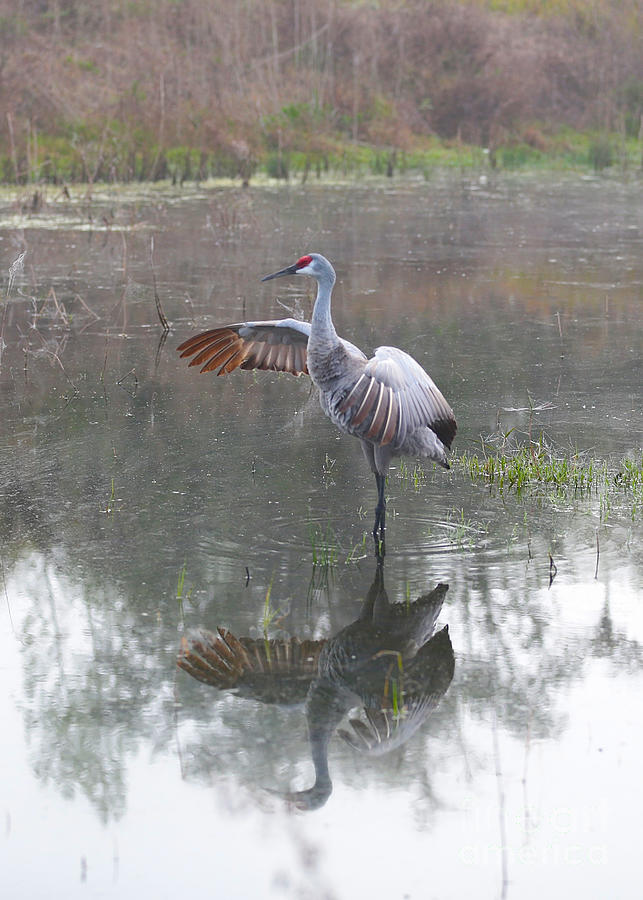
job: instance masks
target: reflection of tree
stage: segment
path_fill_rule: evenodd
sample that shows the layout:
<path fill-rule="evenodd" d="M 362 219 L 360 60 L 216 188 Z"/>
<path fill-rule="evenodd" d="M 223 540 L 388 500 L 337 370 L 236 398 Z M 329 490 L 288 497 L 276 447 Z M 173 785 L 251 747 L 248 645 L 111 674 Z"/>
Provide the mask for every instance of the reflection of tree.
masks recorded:
<path fill-rule="evenodd" d="M 125 767 L 128 756 L 135 753 L 142 738 L 152 739 L 158 733 L 158 723 L 149 717 L 149 710 L 159 701 L 159 664 L 156 628 L 143 641 L 140 620 L 108 589 L 86 583 L 79 587 L 60 571 L 71 568 L 62 554 L 54 551 L 48 558 L 35 552 L 21 561 L 12 574 L 12 585 L 19 585 L 19 592 L 32 602 L 20 625 L 24 679 L 22 706 L 29 751 L 36 775 L 45 782 L 53 781 L 66 797 L 80 790 L 106 819 L 121 815 L 126 803 Z M 147 662 L 153 652 L 156 663 L 151 667 Z"/>
<path fill-rule="evenodd" d="M 606 600 L 591 643 L 591 652 L 594 657 L 610 659 L 614 666 L 620 670 L 638 672 L 643 662 L 643 648 L 640 643 L 624 636 L 614 625 L 610 609 L 609 600 Z"/>

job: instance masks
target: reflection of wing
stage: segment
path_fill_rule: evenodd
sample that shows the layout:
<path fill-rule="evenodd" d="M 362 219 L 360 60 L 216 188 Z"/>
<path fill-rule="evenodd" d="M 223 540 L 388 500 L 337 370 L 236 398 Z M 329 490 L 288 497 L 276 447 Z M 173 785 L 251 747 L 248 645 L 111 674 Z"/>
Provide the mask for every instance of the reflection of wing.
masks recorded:
<path fill-rule="evenodd" d="M 296 638 L 267 640 L 243 637 L 238 639 L 228 630 L 219 627 L 215 633 L 202 628 L 182 640 L 177 665 L 199 681 L 223 689 L 235 689 L 244 696 L 251 697 L 267 703 L 297 703 L 304 699 L 311 681 L 317 675 L 319 654 L 326 641 L 300 640 Z"/>
<path fill-rule="evenodd" d="M 392 638 L 396 641 L 395 646 L 406 654 L 416 654 L 419 648 L 424 646 L 432 635 L 443 605 L 444 599 L 449 588 L 448 584 L 440 583 L 431 591 L 422 595 L 410 603 L 395 603 L 383 605 L 374 605 L 372 613 L 372 622 L 386 631 L 388 644 Z"/>
<path fill-rule="evenodd" d="M 382 755 L 404 744 L 417 730 L 437 706 L 453 679 L 455 661 L 447 626 L 445 626 L 404 666 L 402 672 L 389 671 L 382 690 L 379 704 L 363 707 L 367 723 L 359 719 L 351 719 L 349 723 L 353 731 L 341 730 L 337 732 L 344 740 L 358 751 L 373 755 Z M 397 698 L 397 711 L 393 705 L 393 696 Z"/>
<path fill-rule="evenodd" d="M 429 427 L 439 438 L 445 446 L 450 447 L 456 432 L 456 424 L 453 411 L 433 381 L 420 365 L 408 354 L 396 348 L 384 346 L 377 348 L 373 357 L 369 359 L 360 377 L 338 406 L 338 414 L 348 415 L 347 422 L 354 434 L 383 445 L 391 444 L 396 448 L 402 448 L 406 437 L 421 427 Z"/>
<path fill-rule="evenodd" d="M 311 324 L 289 318 L 281 320 L 234 324 L 209 330 L 191 337 L 177 348 L 182 358 L 194 356 L 189 366 L 202 365 L 201 372 L 211 372 L 219 368 L 218 375 L 227 374 L 237 368 L 269 370 L 289 373 L 294 375 L 307 374 L 307 345 Z"/>

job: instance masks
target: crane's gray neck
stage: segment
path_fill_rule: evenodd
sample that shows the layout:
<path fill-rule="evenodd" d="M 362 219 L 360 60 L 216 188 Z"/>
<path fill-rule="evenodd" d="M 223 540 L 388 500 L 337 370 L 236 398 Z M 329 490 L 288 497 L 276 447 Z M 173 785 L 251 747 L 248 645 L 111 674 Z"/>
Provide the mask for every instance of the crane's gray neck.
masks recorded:
<path fill-rule="evenodd" d="M 337 335 L 331 317 L 331 297 L 336 278 L 334 270 L 329 266 L 329 270 L 321 273 L 317 279 L 318 285 L 317 294 L 312 317 L 311 337 L 336 339 Z"/>

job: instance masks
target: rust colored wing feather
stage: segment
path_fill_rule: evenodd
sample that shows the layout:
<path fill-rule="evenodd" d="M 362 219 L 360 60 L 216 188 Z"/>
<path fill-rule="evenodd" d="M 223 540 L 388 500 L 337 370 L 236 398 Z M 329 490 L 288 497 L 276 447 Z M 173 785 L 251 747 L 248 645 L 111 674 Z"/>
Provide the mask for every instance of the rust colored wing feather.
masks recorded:
<path fill-rule="evenodd" d="M 391 388 L 380 384 L 380 389 L 377 406 L 369 429 L 366 435 L 367 438 L 373 440 L 382 445 L 391 441 L 384 442 L 384 437 L 389 425 L 394 404 L 394 396 Z"/>
<path fill-rule="evenodd" d="M 307 353 L 305 348 L 298 346 L 295 349 L 296 359 L 295 363 L 295 367 L 298 371 L 302 371 L 308 374 L 307 363 Z"/>
<path fill-rule="evenodd" d="M 185 341 L 177 347 L 177 352 L 179 352 L 182 358 L 190 356 L 200 350 L 207 345 L 211 344 L 213 341 L 226 335 L 229 329 L 225 328 L 219 328 L 206 331 L 193 336 Z"/>
<path fill-rule="evenodd" d="M 194 358 L 190 361 L 189 366 L 198 366 L 209 362 L 219 351 L 228 347 L 234 340 L 234 335 L 228 334 L 215 340 L 211 341 L 201 348 Z"/>
<path fill-rule="evenodd" d="M 217 374 L 219 376 L 227 374 L 238 368 L 245 359 L 247 354 L 247 350 L 243 345 L 241 341 L 239 344 L 235 344 L 235 351 L 225 364 L 222 366 Z"/>
<path fill-rule="evenodd" d="M 239 351 L 242 346 L 241 342 L 237 340 L 232 340 L 226 343 L 218 349 L 207 363 L 200 371 L 204 373 L 213 371 L 219 368 L 224 369 L 233 358 Z"/>
<path fill-rule="evenodd" d="M 229 687 L 235 684 L 248 666 L 249 662 L 247 654 L 236 638 L 228 632 L 219 628 L 216 634 L 202 629 L 189 640 L 183 637 L 177 665 L 198 680 L 208 684 Z"/>
<path fill-rule="evenodd" d="M 293 699 L 303 700 L 311 680 L 318 674 L 319 658 L 326 640 L 301 641 L 296 637 L 266 640 L 246 637 L 237 638 L 229 630 L 219 627 L 214 632 L 202 628 L 182 639 L 177 665 L 198 681 L 223 689 L 235 688 L 266 702 L 292 702 L 294 691 L 298 696 Z"/>
<path fill-rule="evenodd" d="M 399 420 L 399 403 L 396 395 L 391 387 L 380 382 L 375 378 L 363 374 L 339 407 L 339 412 L 346 412 L 351 408 L 355 411 L 349 418 L 349 424 L 354 428 L 359 429 L 364 438 L 382 446 L 390 444 L 397 432 Z"/>
<path fill-rule="evenodd" d="M 400 407 L 396 396 L 391 389 L 391 394 L 387 420 L 384 425 L 380 443 L 384 446 L 390 444 L 399 427 L 399 423 Z"/>
<path fill-rule="evenodd" d="M 292 320 L 283 320 L 275 322 L 245 323 L 211 329 L 193 336 L 179 345 L 177 349 L 182 359 L 192 357 L 189 366 L 202 366 L 201 373 L 213 372 L 218 369 L 217 375 L 228 374 L 238 368 L 249 370 L 253 369 L 285 372 L 297 376 L 308 373 L 307 362 L 307 332 L 301 328 L 308 327 L 305 323 L 289 325 Z"/>
<path fill-rule="evenodd" d="M 351 420 L 351 426 L 356 427 L 362 424 L 367 417 L 373 410 L 379 393 L 377 388 L 381 387 L 374 378 L 370 378 L 367 389 L 362 400 L 360 405 Z"/>
<path fill-rule="evenodd" d="M 297 348 L 294 346 L 289 346 L 286 361 L 286 366 L 285 371 L 291 374 L 296 375 L 298 370 L 297 367 Z"/>
<path fill-rule="evenodd" d="M 354 386 L 343 400 L 338 409 L 339 413 L 344 413 L 352 406 L 360 405 L 369 386 L 369 381 L 366 375 L 362 373 Z"/>

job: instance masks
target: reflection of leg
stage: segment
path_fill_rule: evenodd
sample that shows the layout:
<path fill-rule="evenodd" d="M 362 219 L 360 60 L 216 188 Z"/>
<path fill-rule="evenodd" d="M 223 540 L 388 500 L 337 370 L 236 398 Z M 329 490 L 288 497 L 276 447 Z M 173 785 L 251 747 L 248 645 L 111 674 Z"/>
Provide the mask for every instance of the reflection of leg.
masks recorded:
<path fill-rule="evenodd" d="M 385 535 L 384 531 L 378 531 L 375 529 L 373 533 L 375 555 L 378 565 L 382 566 L 384 562 L 385 552 Z"/>

